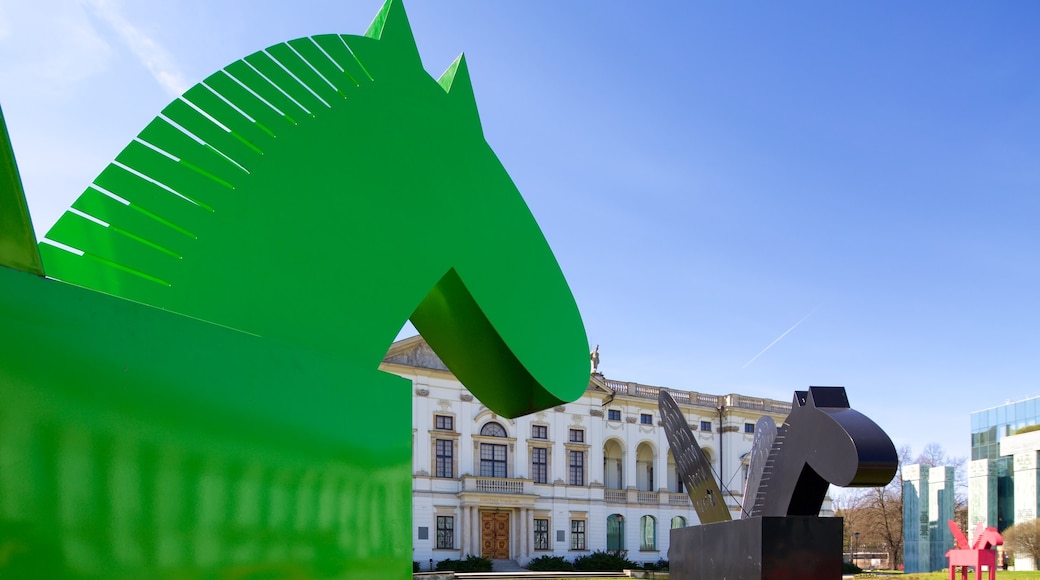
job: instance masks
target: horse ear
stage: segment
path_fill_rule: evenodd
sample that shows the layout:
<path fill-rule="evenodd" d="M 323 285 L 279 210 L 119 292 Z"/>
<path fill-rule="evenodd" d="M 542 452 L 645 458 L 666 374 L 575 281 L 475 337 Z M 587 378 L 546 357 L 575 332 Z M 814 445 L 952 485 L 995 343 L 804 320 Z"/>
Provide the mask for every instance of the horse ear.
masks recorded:
<path fill-rule="evenodd" d="M 849 408 L 848 399 L 844 387 L 827 387 L 811 386 L 809 389 L 807 405 L 812 407 L 819 408 Z"/>
<path fill-rule="evenodd" d="M 417 47 L 403 4 L 401 0 L 386 0 L 379 12 L 375 17 L 365 33 L 365 37 L 387 42 L 398 50 L 414 58 L 415 62 L 421 63 Z"/>
<path fill-rule="evenodd" d="M 0 111 L 0 267 L 7 267 L 42 276 L 44 275 L 43 268 L 17 167 L 2 111 Z"/>
<path fill-rule="evenodd" d="M 471 116 L 478 130 L 482 133 L 477 107 L 465 55 L 461 53 L 440 77 L 438 82 L 448 95 L 450 102 L 465 115 Z"/>

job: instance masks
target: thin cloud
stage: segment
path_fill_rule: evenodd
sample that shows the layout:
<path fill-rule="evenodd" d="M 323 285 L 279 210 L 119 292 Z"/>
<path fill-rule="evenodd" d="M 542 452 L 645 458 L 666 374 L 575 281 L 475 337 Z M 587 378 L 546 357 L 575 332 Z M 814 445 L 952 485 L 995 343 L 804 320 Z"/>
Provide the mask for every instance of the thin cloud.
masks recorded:
<path fill-rule="evenodd" d="M 742 369 L 747 367 L 763 354 L 794 330 L 801 324 L 815 313 L 819 306 L 815 308 L 789 328 L 748 361 L 741 367 Z"/>
<path fill-rule="evenodd" d="M 162 88 L 173 97 L 179 96 L 190 86 L 171 55 L 162 45 L 128 20 L 112 0 L 85 0 L 85 4 L 91 8 L 96 17 L 108 24 L 132 53 L 147 69 Z"/>
<path fill-rule="evenodd" d="M 37 0 L 32 3 L 0 1 L 0 76 L 4 91 L 3 96 L 5 103 L 16 103 L 21 99 L 31 101 L 40 97 L 51 98 L 74 98 L 79 95 L 74 89 L 78 83 L 106 70 L 114 51 L 96 30 L 83 6 L 61 0 Z"/>

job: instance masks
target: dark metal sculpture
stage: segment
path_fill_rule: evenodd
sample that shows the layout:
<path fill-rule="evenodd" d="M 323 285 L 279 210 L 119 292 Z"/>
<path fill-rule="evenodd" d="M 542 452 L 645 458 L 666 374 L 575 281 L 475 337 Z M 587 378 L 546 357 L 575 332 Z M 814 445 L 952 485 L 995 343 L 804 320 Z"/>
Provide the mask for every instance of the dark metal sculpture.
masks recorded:
<path fill-rule="evenodd" d="M 748 473 L 742 504 L 742 518 L 752 517 L 750 508 L 755 502 L 762 479 L 765 465 L 767 461 L 778 432 L 775 422 L 769 415 L 759 418 L 755 426 L 755 434 L 750 455 Z"/>
<path fill-rule="evenodd" d="M 697 442 L 682 412 L 666 390 L 662 389 L 659 394 L 659 407 L 665 432 L 676 463 L 677 469 L 685 485 L 701 524 L 731 520 L 731 516 L 712 472 L 710 464 Z"/>
<path fill-rule="evenodd" d="M 898 462 L 894 444 L 879 426 L 862 414 L 850 408 L 844 387 L 810 387 L 808 391 L 796 391 L 791 413 L 772 437 L 767 423 L 763 424 L 761 437 L 756 437 L 746 499 L 755 498 L 749 517 L 735 521 L 701 521 L 702 525 L 671 530 L 670 559 L 672 580 L 743 580 L 840 578 L 841 571 L 841 518 L 818 518 L 829 484 L 847 487 L 869 487 L 886 485 L 894 477 Z M 676 461 L 685 480 L 711 477 L 709 468 L 686 461 L 685 469 L 693 468 L 696 472 L 684 473 L 680 455 L 697 456 L 683 444 L 683 434 L 673 439 L 672 429 L 681 434 L 690 430 L 683 419 L 681 427 L 666 419 L 664 423 Z M 669 414 L 682 416 L 674 402 L 662 392 L 660 403 L 663 418 L 670 403 Z"/>
<path fill-rule="evenodd" d="M 810 387 L 808 391 L 796 391 L 791 412 L 780 429 L 770 451 L 762 481 L 751 516 L 818 516 L 830 484 L 845 487 L 869 487 L 886 485 L 895 474 L 898 463 L 895 447 L 888 436 L 875 422 L 849 407 L 844 387 Z"/>

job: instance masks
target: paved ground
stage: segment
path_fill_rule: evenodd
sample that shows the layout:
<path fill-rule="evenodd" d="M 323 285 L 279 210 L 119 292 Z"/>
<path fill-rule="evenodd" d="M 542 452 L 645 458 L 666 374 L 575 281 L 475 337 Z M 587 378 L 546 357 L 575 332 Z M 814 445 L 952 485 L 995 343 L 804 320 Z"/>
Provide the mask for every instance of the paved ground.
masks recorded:
<path fill-rule="evenodd" d="M 500 560 L 492 560 L 493 566 L 492 571 L 497 572 L 524 572 L 527 570 L 521 567 L 515 560 L 498 559 Z"/>

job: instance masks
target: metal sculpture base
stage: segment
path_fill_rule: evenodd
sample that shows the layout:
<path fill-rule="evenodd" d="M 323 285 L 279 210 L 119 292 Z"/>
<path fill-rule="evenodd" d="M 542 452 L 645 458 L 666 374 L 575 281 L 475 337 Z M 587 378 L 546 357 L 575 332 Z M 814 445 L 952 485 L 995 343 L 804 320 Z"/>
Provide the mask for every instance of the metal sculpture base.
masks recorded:
<path fill-rule="evenodd" d="M 670 575 L 672 580 L 814 580 L 840 579 L 842 572 L 842 541 L 843 519 L 835 517 L 788 516 L 784 517 L 758 517 L 671 529 L 669 553 Z"/>

